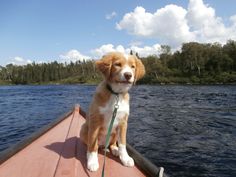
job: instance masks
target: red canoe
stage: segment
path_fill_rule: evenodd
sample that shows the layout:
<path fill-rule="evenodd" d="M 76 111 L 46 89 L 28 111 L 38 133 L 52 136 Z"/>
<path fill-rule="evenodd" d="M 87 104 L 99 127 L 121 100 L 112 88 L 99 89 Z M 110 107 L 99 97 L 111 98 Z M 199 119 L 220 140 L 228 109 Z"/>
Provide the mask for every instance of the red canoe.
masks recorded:
<path fill-rule="evenodd" d="M 91 172 L 86 169 L 86 146 L 80 140 L 79 134 L 81 126 L 85 120 L 85 113 L 81 110 L 79 106 L 76 106 L 71 112 L 42 129 L 24 141 L 12 148 L 0 154 L 0 177 L 78 177 L 100 177 L 103 163 L 103 154 L 102 149 L 99 154 L 99 161 L 100 167 L 97 172 Z M 108 153 L 106 160 L 105 177 L 126 177 L 161 176 L 165 177 L 167 175 L 163 173 L 163 168 L 159 168 L 143 157 L 135 150 L 131 146 L 127 145 L 128 153 L 135 159 L 135 167 L 130 168 L 123 166 L 118 158 L 114 157 Z"/>

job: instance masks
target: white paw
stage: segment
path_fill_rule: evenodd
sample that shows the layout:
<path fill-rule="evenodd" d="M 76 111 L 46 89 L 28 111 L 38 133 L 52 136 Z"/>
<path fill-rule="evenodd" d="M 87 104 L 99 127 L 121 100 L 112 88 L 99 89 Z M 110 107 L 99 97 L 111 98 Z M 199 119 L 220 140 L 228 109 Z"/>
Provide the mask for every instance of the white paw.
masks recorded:
<path fill-rule="evenodd" d="M 98 159 L 97 152 L 87 152 L 87 168 L 91 171 L 97 171 L 99 167 Z"/>
<path fill-rule="evenodd" d="M 133 158 L 129 157 L 131 156 L 125 156 L 127 157 L 123 157 L 122 156 L 121 161 L 124 166 L 130 167 L 133 167 L 134 166 L 134 162 Z"/>
<path fill-rule="evenodd" d="M 114 147 L 111 147 L 112 154 L 115 156 L 119 156 L 119 151 L 117 146 L 112 146 Z"/>
<path fill-rule="evenodd" d="M 130 157 L 127 152 L 126 147 L 125 145 L 119 144 L 119 156 L 122 163 L 124 165 L 128 167 L 130 167 L 134 166 L 134 162 L 133 158 Z"/>

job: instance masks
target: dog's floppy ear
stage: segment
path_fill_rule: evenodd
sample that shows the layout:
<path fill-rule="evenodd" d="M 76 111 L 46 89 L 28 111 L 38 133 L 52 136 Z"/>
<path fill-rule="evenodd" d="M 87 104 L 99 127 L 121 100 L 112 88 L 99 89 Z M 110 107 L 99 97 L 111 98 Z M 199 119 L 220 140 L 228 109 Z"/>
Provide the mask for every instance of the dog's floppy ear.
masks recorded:
<path fill-rule="evenodd" d="M 140 59 L 137 58 L 135 59 L 136 63 L 136 67 L 135 78 L 135 82 L 140 79 L 145 75 L 145 68 L 143 64 Z"/>
<path fill-rule="evenodd" d="M 110 56 L 108 55 L 106 55 L 102 57 L 103 58 L 95 62 L 96 68 L 100 71 L 101 71 L 103 75 L 107 78 L 109 78 L 110 74 L 111 67 L 112 65 L 112 61 Z"/>

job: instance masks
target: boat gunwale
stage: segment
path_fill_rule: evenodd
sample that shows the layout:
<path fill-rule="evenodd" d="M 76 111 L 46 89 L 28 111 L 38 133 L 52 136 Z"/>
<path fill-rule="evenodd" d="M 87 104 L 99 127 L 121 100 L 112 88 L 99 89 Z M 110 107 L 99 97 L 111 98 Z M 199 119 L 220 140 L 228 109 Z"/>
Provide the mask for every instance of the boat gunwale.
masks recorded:
<path fill-rule="evenodd" d="M 127 143 L 126 148 L 127 146 L 127 150 L 129 154 L 134 160 L 137 166 L 146 174 L 151 177 L 158 177 L 160 172 L 161 167 L 158 167 L 145 157 L 141 154 L 135 149 L 132 146 Z M 164 171 L 163 176 L 164 177 L 169 177 Z"/>
<path fill-rule="evenodd" d="M 2 164 L 16 154 L 32 143 L 40 137 L 45 134 L 56 126 L 71 115 L 75 110 L 75 108 L 73 108 L 73 109 L 69 111 L 53 121 L 48 124 L 45 125 L 37 130 L 33 133 L 27 136 L 21 141 L 1 152 L 0 153 L 0 165 Z"/>

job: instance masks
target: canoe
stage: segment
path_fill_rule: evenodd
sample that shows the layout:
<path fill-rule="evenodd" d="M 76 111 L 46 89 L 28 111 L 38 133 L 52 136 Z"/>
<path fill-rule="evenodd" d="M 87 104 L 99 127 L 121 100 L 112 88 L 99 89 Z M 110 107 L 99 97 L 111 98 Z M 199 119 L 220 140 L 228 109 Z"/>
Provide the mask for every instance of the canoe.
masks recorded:
<path fill-rule="evenodd" d="M 99 150 L 99 170 L 96 172 L 90 172 L 86 167 L 86 145 L 81 142 L 79 135 L 81 126 L 85 121 L 86 114 L 80 107 L 78 104 L 73 109 L 73 110 L 43 128 L 12 148 L 0 153 L 0 176 L 3 177 L 77 177 L 100 177 L 101 175 L 103 160 L 103 150 Z M 162 167 L 158 168 L 129 145 L 127 143 L 127 149 L 130 155 L 135 160 L 135 167 L 127 167 L 123 166 L 118 158 L 113 156 L 109 152 L 106 158 L 105 177 L 135 177 L 152 176 L 167 177 Z"/>

